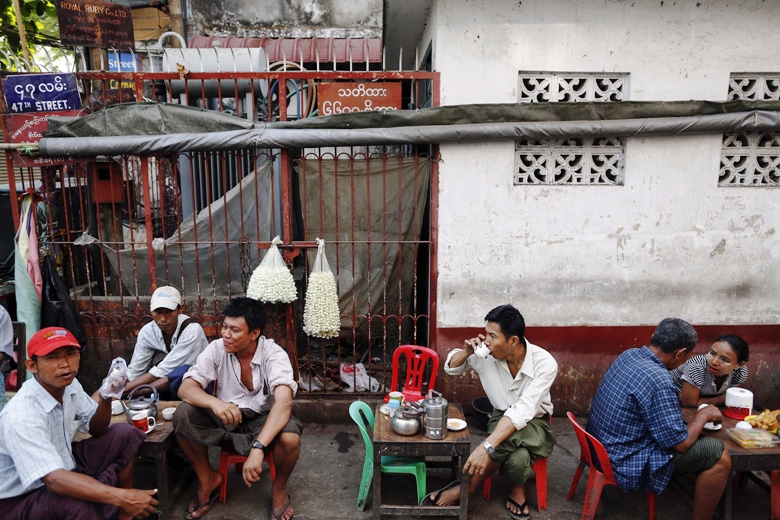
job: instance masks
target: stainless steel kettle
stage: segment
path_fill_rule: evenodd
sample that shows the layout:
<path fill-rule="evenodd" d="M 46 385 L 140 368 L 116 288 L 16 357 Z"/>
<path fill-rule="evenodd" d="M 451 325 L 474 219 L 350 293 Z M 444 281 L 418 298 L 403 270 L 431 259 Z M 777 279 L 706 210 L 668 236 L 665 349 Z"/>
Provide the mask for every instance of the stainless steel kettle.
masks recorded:
<path fill-rule="evenodd" d="M 444 439 L 447 435 L 448 401 L 442 397 L 441 393 L 434 390 L 429 390 L 426 399 L 422 402 L 425 409 L 424 422 L 424 436 L 429 439 L 438 440 Z"/>
<path fill-rule="evenodd" d="M 391 427 L 396 434 L 405 436 L 409 436 L 418 434 L 421 428 L 420 419 L 423 413 L 422 408 L 416 403 L 404 403 L 403 407 L 396 409 L 392 416 Z"/>
<path fill-rule="evenodd" d="M 157 418 L 158 412 L 157 403 L 159 399 L 159 394 L 153 386 L 149 385 L 140 385 L 131 391 L 126 401 L 121 402 L 125 408 L 128 421 L 131 424 L 133 415 L 140 413 L 146 413 L 147 416 Z M 143 396 L 133 397 L 136 392 L 142 388 L 152 389 L 152 395 L 148 397 Z"/>

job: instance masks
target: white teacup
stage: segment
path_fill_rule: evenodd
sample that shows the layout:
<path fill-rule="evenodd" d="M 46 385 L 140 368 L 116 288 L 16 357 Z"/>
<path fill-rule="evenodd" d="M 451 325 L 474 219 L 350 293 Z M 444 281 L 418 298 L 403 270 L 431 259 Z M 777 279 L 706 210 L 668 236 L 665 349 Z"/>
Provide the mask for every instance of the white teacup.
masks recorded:
<path fill-rule="evenodd" d="M 169 407 L 171 408 L 167 408 L 163 409 L 162 414 L 163 414 L 163 418 L 168 421 L 171 421 L 176 410 L 176 408 L 174 407 Z"/>
<path fill-rule="evenodd" d="M 485 359 L 489 356 L 491 352 L 489 348 L 484 344 L 486 343 L 482 343 L 480 346 L 475 349 L 474 350 L 474 354 L 481 358 Z"/>
<path fill-rule="evenodd" d="M 121 401 L 117 400 L 113 401 L 111 405 L 112 415 L 119 415 L 123 413 L 123 406 Z"/>
<path fill-rule="evenodd" d="M 713 430 L 720 429 L 720 425 L 716 425 L 712 422 L 707 422 L 703 427 L 704 429 Z M 710 405 L 704 403 L 702 403 L 698 408 L 698 410 L 700 410 Z"/>

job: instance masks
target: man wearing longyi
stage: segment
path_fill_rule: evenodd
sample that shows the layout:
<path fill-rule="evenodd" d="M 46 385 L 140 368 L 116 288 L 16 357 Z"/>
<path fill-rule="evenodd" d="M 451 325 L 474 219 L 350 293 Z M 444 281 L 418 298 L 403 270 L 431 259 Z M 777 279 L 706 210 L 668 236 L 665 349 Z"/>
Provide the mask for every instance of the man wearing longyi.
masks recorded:
<path fill-rule="evenodd" d="M 259 481 L 265 456 L 272 450 L 277 475 L 272 484 L 271 519 L 276 520 L 290 520 L 294 512 L 287 489 L 287 482 L 298 459 L 302 426 L 299 420 L 292 415 L 292 403 L 297 387 L 287 353 L 271 339 L 265 338 L 262 333 L 266 323 L 266 314 L 262 302 L 249 298 L 234 298 L 228 303 L 223 312 L 225 316 L 220 339 L 214 341 L 198 356 L 196 364 L 185 374 L 179 393 L 183 401 L 174 414 L 174 429 L 182 449 L 194 468 L 198 479 L 197 494 L 188 507 L 184 518 L 202 518 L 218 496 L 223 477 L 209 465 L 208 446 L 227 443 L 247 458 L 243 466 L 243 477 L 247 487 Z M 216 384 L 216 396 L 211 395 L 204 390 L 210 384 Z"/>
<path fill-rule="evenodd" d="M 657 495 L 665 489 L 672 475 L 696 474 L 693 514 L 695 520 L 711 519 L 717 504 L 724 490 L 731 467 L 731 457 L 721 442 L 711 437 L 699 437 L 706 422 L 722 422 L 721 412 L 714 406 L 708 405 L 699 410 L 687 427 L 683 420 L 677 390 L 669 371 L 678 367 L 688 360 L 697 342 L 697 333 L 691 325 L 681 319 L 667 318 L 660 322 L 652 336 L 649 347 L 629 349 L 621 354 L 606 373 L 597 391 L 586 429 L 603 444 L 610 458 L 617 483 L 622 491 L 645 489 Z"/>
<path fill-rule="evenodd" d="M 485 334 L 464 342 L 464 349 L 454 349 L 447 358 L 444 369 L 448 375 L 460 375 L 470 368 L 476 371 L 487 395 L 495 409 L 488 424 L 488 437 L 470 455 L 462 470 L 471 475 L 468 492 L 472 493 L 481 486 L 485 479 L 503 465 L 506 477 L 514 484 L 507 499 L 506 508 L 510 517 L 516 519 L 530 518 L 524 485 L 531 473 L 531 465 L 539 458 L 547 457 L 553 452 L 554 440 L 549 420 L 553 410 L 550 394 L 550 389 L 557 374 L 558 366 L 554 358 L 545 350 L 527 341 L 524 336 L 525 322 L 519 311 L 511 305 L 504 305 L 491 310 L 486 317 Z M 460 493 L 457 480 L 441 490 L 431 493 L 424 498 L 421 505 L 450 505 L 458 502 Z"/>
<path fill-rule="evenodd" d="M 153 496 L 158 490 L 132 490 L 136 453 L 146 436 L 130 424 L 117 424 L 109 426 L 111 417 L 111 396 L 121 393 L 125 378 L 107 377 L 98 391 L 90 399 L 76 378 L 79 367 L 81 347 L 71 333 L 59 327 L 50 327 L 37 332 L 29 341 L 26 368 L 34 375 L 8 403 L 0 413 L 0 517 L 4 520 L 103 519 L 112 518 L 119 508 L 119 519 L 146 517 L 155 512 L 157 502 Z M 78 431 L 90 433 L 91 438 L 71 445 Z"/>

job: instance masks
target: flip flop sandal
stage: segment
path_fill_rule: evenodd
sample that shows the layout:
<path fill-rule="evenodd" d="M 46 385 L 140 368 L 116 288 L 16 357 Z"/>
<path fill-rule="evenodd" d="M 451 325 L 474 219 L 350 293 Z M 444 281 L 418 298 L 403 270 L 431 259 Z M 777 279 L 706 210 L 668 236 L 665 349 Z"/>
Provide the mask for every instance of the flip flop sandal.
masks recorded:
<path fill-rule="evenodd" d="M 287 494 L 288 500 L 278 513 L 273 510 L 273 506 L 271 506 L 271 515 L 272 519 L 277 520 L 281 520 L 282 516 L 291 504 L 291 497 L 289 493 Z M 293 516 L 288 520 L 292 520 L 294 518 L 294 514 Z"/>
<path fill-rule="evenodd" d="M 528 505 L 527 499 L 523 504 L 518 504 L 516 501 L 509 497 L 507 497 L 506 500 L 521 512 L 515 513 L 508 507 L 506 508 L 509 515 L 512 519 L 519 520 L 524 520 L 530 518 L 530 513 L 526 514 L 522 512 Z"/>
<path fill-rule="evenodd" d="M 448 490 L 460 485 L 460 480 L 455 480 L 450 483 L 446 486 L 437 491 L 432 492 L 426 495 L 421 501 L 419 506 L 437 506 L 437 503 L 441 495 L 444 491 Z"/>
<path fill-rule="evenodd" d="M 211 506 L 214 502 L 219 496 L 219 486 L 212 491 L 209 497 L 208 502 L 198 504 L 197 503 L 193 509 L 188 508 L 183 515 L 186 520 L 195 520 L 203 517 L 209 510 Z M 205 510 L 197 517 L 193 516 L 194 513 L 205 508 Z"/>

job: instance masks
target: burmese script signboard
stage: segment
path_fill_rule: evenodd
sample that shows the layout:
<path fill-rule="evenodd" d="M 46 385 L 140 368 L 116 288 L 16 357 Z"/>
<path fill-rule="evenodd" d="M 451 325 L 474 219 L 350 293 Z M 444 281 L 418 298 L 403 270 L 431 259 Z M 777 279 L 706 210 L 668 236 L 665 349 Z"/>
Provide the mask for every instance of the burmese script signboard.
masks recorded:
<path fill-rule="evenodd" d="M 82 106 L 75 75 L 63 73 L 61 74 L 30 74 L 10 75 L 4 78 L 2 82 L 5 99 L 9 111 L 13 113 L 36 112 L 64 110 L 80 110 Z"/>
<path fill-rule="evenodd" d="M 6 140 L 11 143 L 38 143 L 42 137 L 42 133 L 48 130 L 48 119 L 52 116 L 75 116 L 79 114 L 78 110 L 72 111 L 48 112 L 25 114 L 2 114 Z M 12 154 L 12 160 L 15 167 L 32 167 L 49 166 L 74 162 L 71 158 L 61 157 L 30 156 L 15 149 Z"/>
<path fill-rule="evenodd" d="M 320 116 L 354 112 L 400 110 L 402 105 L 401 82 L 372 82 L 368 83 L 352 82 L 339 82 L 337 83 L 319 83 L 317 90 L 318 98 L 318 111 Z"/>
<path fill-rule="evenodd" d="M 58 16 L 60 31 L 60 37 L 62 44 L 102 48 L 134 48 L 134 36 L 131 13 L 131 8 L 124 5 L 93 0 L 63 0 L 58 3 Z"/>

